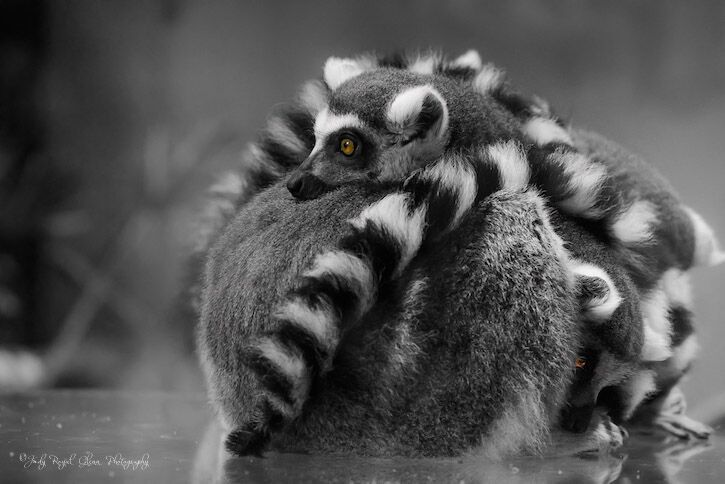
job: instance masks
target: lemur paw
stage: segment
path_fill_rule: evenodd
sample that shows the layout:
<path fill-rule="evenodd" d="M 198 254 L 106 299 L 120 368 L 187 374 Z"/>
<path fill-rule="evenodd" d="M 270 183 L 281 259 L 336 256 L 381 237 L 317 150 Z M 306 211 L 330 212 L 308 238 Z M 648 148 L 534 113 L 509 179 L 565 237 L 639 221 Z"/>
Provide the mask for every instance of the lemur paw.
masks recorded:
<path fill-rule="evenodd" d="M 555 430 L 552 434 L 552 448 L 547 451 L 547 455 L 559 456 L 564 455 L 571 456 L 575 455 L 608 454 L 622 446 L 628 435 L 627 431 L 612 422 L 608 416 L 597 412 L 593 415 L 591 423 L 585 433 L 576 434 L 562 429 Z"/>
<path fill-rule="evenodd" d="M 263 457 L 263 452 L 270 440 L 270 436 L 269 432 L 248 426 L 243 428 L 237 429 L 230 432 L 226 439 L 225 446 L 229 452 L 239 456 L 250 456 Z"/>
<path fill-rule="evenodd" d="M 593 443 L 595 447 L 588 451 L 607 452 L 614 450 L 622 446 L 626 438 L 628 438 L 628 433 L 624 428 L 614 424 L 608 416 L 602 416 L 600 421 L 594 429 L 591 435 Z"/>
<path fill-rule="evenodd" d="M 663 412 L 654 420 L 654 425 L 679 438 L 684 439 L 696 438 L 699 439 L 708 439 L 713 432 L 712 428 L 685 415 L 680 413 Z"/>

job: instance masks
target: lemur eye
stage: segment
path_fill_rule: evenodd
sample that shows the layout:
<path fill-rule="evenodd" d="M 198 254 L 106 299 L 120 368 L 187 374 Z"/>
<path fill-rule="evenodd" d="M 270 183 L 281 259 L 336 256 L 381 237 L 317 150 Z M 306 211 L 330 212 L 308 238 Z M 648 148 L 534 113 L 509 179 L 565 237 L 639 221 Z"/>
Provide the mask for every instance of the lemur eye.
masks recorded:
<path fill-rule="evenodd" d="M 575 361 L 575 367 L 578 369 L 582 369 L 586 366 L 587 362 L 586 358 L 582 357 L 577 357 Z"/>
<path fill-rule="evenodd" d="M 340 140 L 340 144 L 339 148 L 343 155 L 348 156 L 352 156 L 355 152 L 356 148 L 356 144 L 354 140 L 348 137 L 344 137 Z"/>

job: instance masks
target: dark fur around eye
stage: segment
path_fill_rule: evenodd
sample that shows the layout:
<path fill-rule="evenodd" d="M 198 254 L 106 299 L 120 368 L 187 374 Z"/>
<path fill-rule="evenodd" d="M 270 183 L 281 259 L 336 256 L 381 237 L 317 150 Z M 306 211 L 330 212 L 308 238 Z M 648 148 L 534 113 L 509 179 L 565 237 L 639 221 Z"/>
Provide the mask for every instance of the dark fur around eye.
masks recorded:
<path fill-rule="evenodd" d="M 336 140 L 337 151 L 342 153 L 342 142 L 345 140 L 351 140 L 354 145 L 354 151 L 350 154 L 344 155 L 350 158 L 361 156 L 363 149 L 364 143 L 360 136 L 354 133 L 347 131 L 342 131 L 337 135 Z"/>

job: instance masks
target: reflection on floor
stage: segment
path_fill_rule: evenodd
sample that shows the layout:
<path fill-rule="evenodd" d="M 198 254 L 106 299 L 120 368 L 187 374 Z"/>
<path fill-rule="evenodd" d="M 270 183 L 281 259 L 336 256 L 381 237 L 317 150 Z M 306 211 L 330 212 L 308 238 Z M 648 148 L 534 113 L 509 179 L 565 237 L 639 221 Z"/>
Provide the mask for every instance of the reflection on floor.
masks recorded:
<path fill-rule="evenodd" d="M 265 459 L 228 456 L 222 445 L 223 433 L 207 405 L 205 396 L 198 394 L 138 393 L 103 391 L 45 391 L 24 394 L 0 394 L 0 481 L 5 482 L 96 482 L 113 479 L 153 482 L 180 482 L 213 483 L 236 482 L 525 482 L 671 482 L 696 483 L 721 482 L 725 471 L 725 427 L 715 424 L 716 432 L 708 442 L 675 440 L 659 434 L 630 429 L 630 438 L 622 449 L 612 455 L 547 459 L 519 458 L 496 463 L 470 458 L 434 459 L 372 458 L 269 453 Z"/>

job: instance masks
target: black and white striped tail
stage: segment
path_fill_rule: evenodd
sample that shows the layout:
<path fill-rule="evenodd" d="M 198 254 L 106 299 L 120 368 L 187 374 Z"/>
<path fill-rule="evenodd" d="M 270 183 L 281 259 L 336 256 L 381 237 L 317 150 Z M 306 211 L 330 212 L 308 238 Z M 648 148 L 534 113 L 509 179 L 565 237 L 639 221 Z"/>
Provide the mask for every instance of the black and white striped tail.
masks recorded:
<path fill-rule="evenodd" d="M 319 111 L 326 105 L 329 91 L 322 81 L 309 81 L 304 86 L 295 101 L 278 109 L 269 119 L 255 142 L 249 144 L 243 154 L 241 164 L 238 168 L 225 173 L 210 189 L 197 231 L 198 237 L 195 243 L 195 251 L 202 254 L 208 249 L 214 238 L 243 204 L 261 189 L 277 181 L 299 165 L 308 155 L 314 145 L 314 120 Z"/>

